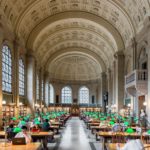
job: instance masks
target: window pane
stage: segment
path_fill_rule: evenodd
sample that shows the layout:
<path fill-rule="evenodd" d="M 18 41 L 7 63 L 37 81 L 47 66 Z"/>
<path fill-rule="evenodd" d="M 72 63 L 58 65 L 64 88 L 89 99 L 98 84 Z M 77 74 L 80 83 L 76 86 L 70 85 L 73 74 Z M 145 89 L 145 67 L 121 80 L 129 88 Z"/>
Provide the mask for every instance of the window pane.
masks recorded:
<path fill-rule="evenodd" d="M 24 96 L 25 94 L 25 89 L 24 82 L 25 84 L 24 75 L 25 77 L 24 70 L 24 64 L 22 59 L 20 59 L 19 62 L 19 95 Z"/>
<path fill-rule="evenodd" d="M 71 103 L 72 101 L 72 92 L 70 88 L 71 87 L 64 87 L 62 90 L 62 103 Z"/>
<path fill-rule="evenodd" d="M 89 102 L 89 89 L 85 87 L 81 87 L 83 88 L 80 88 L 79 93 L 79 100 L 80 104 L 88 104 Z"/>
<path fill-rule="evenodd" d="M 12 63 L 11 52 L 8 46 L 4 45 L 2 49 L 2 90 L 8 92 L 12 92 L 12 83 L 11 79 L 12 73 L 12 68 L 11 70 L 12 66 Z"/>

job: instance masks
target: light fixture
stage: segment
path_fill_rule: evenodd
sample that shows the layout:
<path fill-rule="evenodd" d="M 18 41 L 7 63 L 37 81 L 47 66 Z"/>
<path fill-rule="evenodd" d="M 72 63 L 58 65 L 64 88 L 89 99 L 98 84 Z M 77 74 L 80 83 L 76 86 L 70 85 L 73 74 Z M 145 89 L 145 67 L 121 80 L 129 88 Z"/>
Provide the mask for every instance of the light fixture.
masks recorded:
<path fill-rule="evenodd" d="M 130 103 L 126 106 L 131 107 L 131 104 Z"/>
<path fill-rule="evenodd" d="M 146 100 L 143 104 L 145 107 L 147 104 Z"/>
<path fill-rule="evenodd" d="M 24 104 L 22 103 L 21 101 L 19 104 L 20 106 Z"/>
<path fill-rule="evenodd" d="M 6 101 L 2 101 L 2 104 L 5 105 L 6 103 Z"/>
<path fill-rule="evenodd" d="M 35 106 L 36 107 L 40 107 L 40 105 L 36 103 Z"/>
<path fill-rule="evenodd" d="M 106 108 L 110 107 L 108 106 L 107 104 Z"/>

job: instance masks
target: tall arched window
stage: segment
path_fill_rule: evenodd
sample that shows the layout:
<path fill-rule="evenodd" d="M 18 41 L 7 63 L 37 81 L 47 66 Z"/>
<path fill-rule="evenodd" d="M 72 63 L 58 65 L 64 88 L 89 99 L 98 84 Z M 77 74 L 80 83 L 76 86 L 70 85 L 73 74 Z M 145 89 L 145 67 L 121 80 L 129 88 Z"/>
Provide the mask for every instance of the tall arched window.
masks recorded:
<path fill-rule="evenodd" d="M 19 59 L 19 95 L 24 96 L 25 94 L 25 71 L 24 64 L 22 59 Z"/>
<path fill-rule="evenodd" d="M 61 96 L 62 98 L 62 103 L 70 104 L 72 101 L 72 92 L 70 87 L 64 87 L 62 90 Z"/>
<path fill-rule="evenodd" d="M 37 74 L 36 79 L 36 99 L 39 100 L 39 76 Z"/>
<path fill-rule="evenodd" d="M 11 51 L 7 45 L 4 45 L 2 49 L 2 90 L 8 92 L 12 92 L 12 60 Z"/>
<path fill-rule="evenodd" d="M 50 103 L 54 103 L 54 89 L 52 85 L 53 84 L 49 84 L 49 95 Z"/>
<path fill-rule="evenodd" d="M 89 89 L 86 87 L 81 87 L 79 91 L 79 100 L 80 104 L 88 104 L 89 102 Z"/>

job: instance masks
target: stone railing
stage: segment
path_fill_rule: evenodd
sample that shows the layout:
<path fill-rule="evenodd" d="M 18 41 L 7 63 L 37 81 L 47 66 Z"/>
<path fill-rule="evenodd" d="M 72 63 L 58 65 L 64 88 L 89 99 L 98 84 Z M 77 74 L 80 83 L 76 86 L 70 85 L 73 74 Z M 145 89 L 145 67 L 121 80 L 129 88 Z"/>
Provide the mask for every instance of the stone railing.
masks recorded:
<path fill-rule="evenodd" d="M 141 81 L 147 81 L 148 79 L 148 74 L 147 70 L 135 70 L 133 71 L 129 74 L 126 76 L 125 77 L 125 83 L 126 85 L 130 84 L 134 82 Z"/>
<path fill-rule="evenodd" d="M 133 71 L 129 74 L 126 76 L 125 77 L 125 88 L 127 92 L 131 95 L 135 96 L 135 95 L 137 92 L 142 95 L 143 95 L 147 94 L 148 90 L 148 86 L 147 88 L 148 82 L 148 74 L 147 70 L 135 70 Z"/>

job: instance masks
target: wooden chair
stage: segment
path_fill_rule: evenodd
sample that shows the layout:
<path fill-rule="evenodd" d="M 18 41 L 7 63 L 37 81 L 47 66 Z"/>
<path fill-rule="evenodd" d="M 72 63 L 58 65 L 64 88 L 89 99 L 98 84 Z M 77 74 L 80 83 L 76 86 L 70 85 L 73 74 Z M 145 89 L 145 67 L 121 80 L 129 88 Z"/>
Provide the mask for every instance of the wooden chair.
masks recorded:
<path fill-rule="evenodd" d="M 125 137 L 123 133 L 119 132 L 117 132 L 119 133 L 115 132 L 112 137 L 112 143 L 125 143 Z"/>

